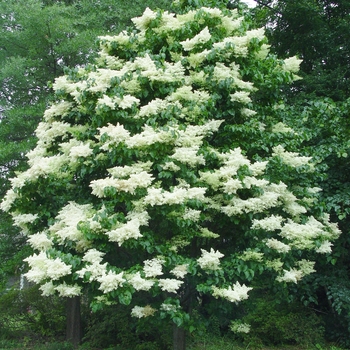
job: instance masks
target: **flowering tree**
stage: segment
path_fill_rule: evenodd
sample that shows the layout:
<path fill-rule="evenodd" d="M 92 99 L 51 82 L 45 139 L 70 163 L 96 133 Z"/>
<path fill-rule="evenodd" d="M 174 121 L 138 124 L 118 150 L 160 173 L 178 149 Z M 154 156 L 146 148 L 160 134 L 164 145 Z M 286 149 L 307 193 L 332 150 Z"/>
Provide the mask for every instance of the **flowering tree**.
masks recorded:
<path fill-rule="evenodd" d="M 275 281 L 296 283 L 304 276 L 314 271 L 314 263 L 308 259 L 315 253 L 329 253 L 333 241 L 340 233 L 325 214 L 316 215 L 318 188 L 314 187 L 312 159 L 286 149 L 286 145 L 296 148 L 299 138 L 278 117 L 278 110 L 273 107 L 279 97 L 280 85 L 295 81 L 300 61 L 294 57 L 282 61 L 269 54 L 263 29 L 250 29 L 244 19 L 234 10 L 207 7 L 183 8 L 176 14 L 146 9 L 142 17 L 132 19 L 135 27 L 116 36 L 100 37 L 101 50 L 96 65 L 73 69 L 55 81 L 56 102 L 49 107 L 36 131 L 38 142 L 36 148 L 27 154 L 29 168 L 11 180 L 12 185 L 1 205 L 3 210 L 10 212 L 35 252 L 25 260 L 30 268 L 26 275 L 29 280 L 39 284 L 44 296 L 56 293 L 64 297 L 80 296 L 87 286 L 94 292 L 93 308 L 114 303 L 131 304 L 135 293 L 142 293 L 144 304 L 132 307 L 132 315 L 138 318 L 153 316 L 171 320 L 179 327 L 194 329 L 189 312 L 192 295 L 205 293 L 232 303 L 247 299 L 256 273 L 268 272 Z M 233 324 L 233 331 L 246 331 L 248 326 Z"/>

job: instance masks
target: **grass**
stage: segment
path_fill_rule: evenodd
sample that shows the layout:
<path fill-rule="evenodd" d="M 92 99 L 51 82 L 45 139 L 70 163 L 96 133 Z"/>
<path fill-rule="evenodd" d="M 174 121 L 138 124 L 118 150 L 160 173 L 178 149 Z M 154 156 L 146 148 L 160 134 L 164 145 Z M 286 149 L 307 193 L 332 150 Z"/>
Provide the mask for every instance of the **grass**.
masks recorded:
<path fill-rule="evenodd" d="M 195 338 L 189 339 L 187 346 L 187 350 L 347 350 L 342 348 L 338 347 L 333 344 L 323 345 L 318 344 L 305 347 L 288 345 L 284 346 L 268 347 L 257 344 L 247 343 L 249 344 L 239 344 L 229 337 L 206 336 L 199 338 Z M 0 350 L 20 350 L 24 349 L 31 350 L 73 350 L 74 348 L 71 343 L 60 341 L 56 341 L 41 343 L 35 342 L 28 338 L 25 338 L 20 341 L 16 340 L 0 340 Z M 99 348 L 100 349 L 90 348 L 87 343 L 81 345 L 78 350 L 119 350 L 121 347 Z"/>

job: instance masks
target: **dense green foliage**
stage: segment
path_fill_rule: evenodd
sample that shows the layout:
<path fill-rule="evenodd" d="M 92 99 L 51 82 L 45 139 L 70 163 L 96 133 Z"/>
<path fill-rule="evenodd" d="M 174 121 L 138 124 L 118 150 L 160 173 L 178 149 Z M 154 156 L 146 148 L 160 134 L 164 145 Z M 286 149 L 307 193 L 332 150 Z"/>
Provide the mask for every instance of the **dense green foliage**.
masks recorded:
<path fill-rule="evenodd" d="M 301 67 L 303 80 L 296 84 L 299 99 L 303 96 L 309 99 L 315 97 L 328 97 L 336 101 L 348 99 L 350 92 L 350 64 L 349 60 L 350 52 L 349 38 L 350 34 L 350 3 L 345 0 L 330 1 L 326 0 L 301 0 L 297 2 L 285 0 L 274 1 L 262 0 L 258 2 L 259 16 L 264 23 L 268 22 L 269 39 L 274 51 L 281 57 L 287 57 L 293 55 L 299 55 L 303 60 Z M 300 91 L 306 95 L 300 95 Z"/>

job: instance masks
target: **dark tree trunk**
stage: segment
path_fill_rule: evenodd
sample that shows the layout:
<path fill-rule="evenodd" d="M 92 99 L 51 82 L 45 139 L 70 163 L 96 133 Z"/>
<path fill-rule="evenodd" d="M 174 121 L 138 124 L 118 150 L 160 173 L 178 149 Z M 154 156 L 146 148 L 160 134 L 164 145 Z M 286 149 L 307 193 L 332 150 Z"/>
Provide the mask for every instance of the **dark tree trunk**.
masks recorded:
<path fill-rule="evenodd" d="M 68 298 L 67 303 L 67 317 L 66 340 L 72 343 L 76 348 L 80 344 L 82 337 L 81 317 L 80 308 L 80 297 L 71 297 L 73 298 Z"/>
<path fill-rule="evenodd" d="M 173 350 L 186 350 L 186 331 L 182 328 L 177 327 L 174 323 L 173 330 Z"/>

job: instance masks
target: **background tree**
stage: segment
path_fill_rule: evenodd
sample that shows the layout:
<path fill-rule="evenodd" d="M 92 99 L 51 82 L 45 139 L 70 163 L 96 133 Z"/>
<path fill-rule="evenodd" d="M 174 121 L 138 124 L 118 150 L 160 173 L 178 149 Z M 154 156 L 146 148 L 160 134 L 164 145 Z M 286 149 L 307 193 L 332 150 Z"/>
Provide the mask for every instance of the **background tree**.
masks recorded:
<path fill-rule="evenodd" d="M 301 75 L 303 79 L 296 84 L 297 91 L 306 93 L 309 100 L 311 96 L 331 98 L 335 101 L 340 101 L 348 98 L 350 94 L 349 86 L 350 63 L 349 59 L 350 55 L 349 39 L 350 35 L 350 25 L 349 21 L 350 5 L 348 1 L 303 0 L 298 2 L 280 0 L 276 1 L 257 1 L 258 18 L 263 18 L 262 22 L 268 22 L 268 36 L 274 52 L 280 57 L 287 57 L 291 55 L 298 55 L 303 61 L 301 65 Z"/>
<path fill-rule="evenodd" d="M 246 299 L 251 288 L 244 285 L 259 286 L 261 279 L 276 283 L 297 283 L 302 277 L 314 272 L 315 253 L 331 253 L 331 242 L 340 232 L 319 209 L 311 159 L 293 152 L 302 141 L 282 122 L 275 105 L 281 96 L 281 85 L 295 81 L 300 61 L 294 57 L 282 61 L 269 54 L 263 30 L 250 29 L 242 17 L 218 3 L 221 8 L 201 7 L 207 3 L 180 2 L 177 16 L 167 12 L 146 9 L 142 17 L 134 19 L 135 28 L 115 36 L 100 37 L 101 49 L 96 64 L 70 70 L 53 84 L 56 100 L 46 111 L 36 131 L 38 141 L 35 149 L 27 154 L 29 168 L 11 180 L 12 186 L 2 203 L 2 209 L 11 212 L 16 225 L 29 235 L 28 242 L 37 252 L 26 259 L 31 269 L 26 275 L 29 280 L 40 284 L 44 296 L 56 293 L 68 297 L 80 296 L 85 286 L 93 292 L 92 309 L 118 302 L 129 306 L 138 294 L 141 305 L 132 304 L 131 314 L 139 319 L 152 316 L 173 322 L 177 333 L 174 349 L 184 349 L 183 329 L 196 329 L 190 314 L 200 295 L 207 294 L 233 303 Z M 234 330 L 249 327 L 235 323 Z"/>

